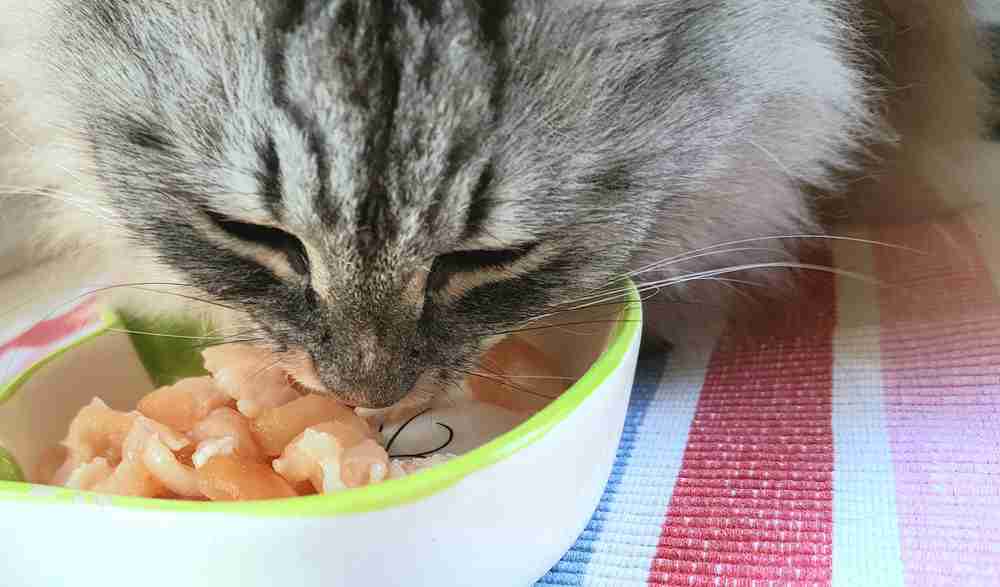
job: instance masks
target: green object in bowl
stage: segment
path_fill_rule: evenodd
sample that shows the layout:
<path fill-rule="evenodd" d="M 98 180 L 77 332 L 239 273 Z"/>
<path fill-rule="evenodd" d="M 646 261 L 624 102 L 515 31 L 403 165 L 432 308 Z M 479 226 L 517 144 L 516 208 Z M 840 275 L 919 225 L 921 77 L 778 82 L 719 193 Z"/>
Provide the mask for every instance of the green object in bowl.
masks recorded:
<path fill-rule="evenodd" d="M 21 482 L 26 481 L 23 472 L 12 455 L 0 446 L 0 481 Z"/>
<path fill-rule="evenodd" d="M 171 385 L 184 378 L 205 375 L 201 354 L 201 350 L 216 340 L 205 336 L 205 328 L 199 322 L 157 319 L 145 319 L 119 312 L 118 317 L 126 330 L 130 332 L 131 341 L 143 365 L 156 387 Z"/>

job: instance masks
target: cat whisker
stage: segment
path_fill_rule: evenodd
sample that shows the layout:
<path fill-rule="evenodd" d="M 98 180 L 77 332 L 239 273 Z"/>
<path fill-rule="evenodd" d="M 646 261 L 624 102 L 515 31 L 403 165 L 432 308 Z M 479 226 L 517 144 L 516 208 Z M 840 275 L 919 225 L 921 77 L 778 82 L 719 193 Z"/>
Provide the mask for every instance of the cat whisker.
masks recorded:
<path fill-rule="evenodd" d="M 230 329 L 218 328 L 209 330 L 205 334 L 208 336 L 218 336 L 222 337 L 243 336 L 253 333 L 260 332 L 260 329 L 256 327 L 243 327 L 233 326 L 234 331 L 229 334 L 225 334 L 225 331 Z"/>
<path fill-rule="evenodd" d="M 627 300 L 621 301 L 612 301 L 594 305 L 588 309 L 593 310 L 598 309 L 605 306 L 611 308 L 611 311 L 601 315 L 596 315 L 596 317 L 605 317 L 610 318 L 621 315 L 624 310 L 633 305 L 642 305 L 644 301 L 634 302 Z M 572 307 L 570 308 L 556 310 L 530 318 L 525 321 L 525 325 L 531 324 L 544 319 L 577 311 L 577 308 Z"/>
<path fill-rule="evenodd" d="M 268 365 L 262 368 L 253 374 L 251 378 L 255 379 L 257 378 L 281 364 L 282 358 L 279 357 Z"/>
<path fill-rule="evenodd" d="M 528 390 L 514 384 L 509 381 L 502 378 L 503 376 L 498 374 L 494 375 L 465 370 L 461 369 L 449 368 L 449 370 L 471 376 L 478 377 L 492 381 L 521 393 L 523 393 L 549 400 L 555 399 L 554 397 Z"/>
<path fill-rule="evenodd" d="M 167 295 L 201 303 L 237 312 L 241 310 L 237 308 L 218 302 L 195 296 L 154 289 L 143 286 L 130 286 L 134 289 L 151 293 Z"/>
<path fill-rule="evenodd" d="M 28 142 L 6 124 L 0 123 L 0 130 L 6 131 L 13 139 L 24 147 L 28 153 L 32 153 L 36 151 L 36 147 Z M 74 180 L 82 182 L 82 178 L 77 174 L 59 163 L 55 163 L 55 167 L 64 172 Z"/>
<path fill-rule="evenodd" d="M 202 351 L 211 348 L 235 344 L 249 344 L 266 341 L 267 339 L 263 337 L 258 337 L 256 338 L 243 338 L 199 345 L 195 345 L 191 347 L 193 350 Z"/>
<path fill-rule="evenodd" d="M 614 324 L 640 322 L 639 320 L 615 319 L 607 320 L 586 320 L 569 322 L 545 325 L 494 331 L 489 334 L 494 335 L 506 335 L 520 333 L 537 331 L 555 328 L 597 324 Z"/>
<path fill-rule="evenodd" d="M 621 295 L 609 300 L 589 305 L 588 307 L 613 306 L 618 306 L 623 309 L 627 308 L 630 304 L 644 304 L 649 303 L 661 292 L 658 290 L 644 297 L 640 293 L 638 302 L 628 299 L 628 295 L 632 290 L 629 288 L 621 288 Z M 547 312 L 532 317 L 526 320 L 526 322 L 531 322 L 543 319 L 560 314 L 572 312 L 582 308 L 573 304 L 579 304 L 581 301 L 592 298 L 588 296 L 560 303 Z"/>
<path fill-rule="evenodd" d="M 726 285 L 743 284 L 764 287 L 769 287 L 765 284 L 743 280 L 713 276 L 712 272 L 719 272 L 723 274 L 730 271 L 718 270 L 708 271 L 671 277 L 660 281 L 643 284 L 635 284 L 641 300 L 645 303 L 646 299 L 642 298 L 642 294 L 648 291 L 653 291 L 653 296 L 657 295 L 665 288 L 697 280 L 719 282 Z M 601 298 L 591 302 L 581 303 L 563 311 L 577 311 L 611 303 L 624 303 L 631 294 L 631 288 L 620 288 L 620 290 L 595 293 L 592 297 Z M 666 303 L 681 303 L 675 301 L 663 302 Z M 742 269 L 733 269 L 734 272 Z M 585 301 L 588 298 L 580 298 Z"/>
<path fill-rule="evenodd" d="M 574 381 L 576 380 L 576 378 L 563 376 L 543 376 L 521 375 L 502 375 L 508 379 L 519 379 L 542 380 Z"/>
<path fill-rule="evenodd" d="M 174 295 L 193 300 L 230 309 L 231 308 L 192 296 L 165 291 L 148 289 L 147 286 L 173 287 L 194 287 L 187 284 L 164 282 L 144 282 L 140 283 L 133 283 L 119 284 L 94 288 L 65 300 L 57 304 L 36 321 L 42 322 L 52 319 L 56 314 L 71 305 L 95 294 L 119 288 L 129 288 L 144 289 L 156 293 Z M 194 347 L 199 350 L 221 344 L 232 344 L 236 340 L 227 340 L 228 337 L 215 335 L 196 336 L 115 328 L 109 331 L 139 336 L 152 336 L 182 340 L 197 340 L 214 341 L 210 344 L 204 345 L 201 349 Z M 2 316 L 17 312 L 33 303 L 31 301 L 16 305 L 0 314 Z M 241 338 L 241 342 L 255 342 L 264 339 L 260 338 Z M 255 331 L 251 330 L 233 335 L 242 337 Z"/>
<path fill-rule="evenodd" d="M 696 259 L 714 255 L 735 253 L 742 252 L 762 252 L 779 255 L 789 258 L 794 258 L 794 255 L 787 251 L 762 247 L 737 247 L 733 248 L 724 248 L 680 255 L 656 262 L 643 268 L 629 272 L 626 277 L 630 278 L 661 269 L 668 266 L 686 262 Z M 620 277 L 612 282 L 619 281 L 624 278 Z"/>
<path fill-rule="evenodd" d="M 512 379 L 520 377 L 502 372 L 495 367 L 490 365 L 489 361 L 480 361 L 478 364 L 479 369 L 484 370 L 489 375 L 501 378 L 509 384 L 514 385 Z M 550 396 L 536 391 L 528 390 L 518 386 L 518 390 L 549 399 L 555 399 L 556 396 Z M 536 379 L 554 379 L 556 378 L 542 377 L 541 376 Z M 561 380 L 574 380 L 570 378 L 558 378 Z"/>
<path fill-rule="evenodd" d="M 904 251 L 916 254 L 925 255 L 930 253 L 922 250 L 899 244 L 882 241 L 838 235 L 804 234 L 791 234 L 787 235 L 779 235 L 733 240 L 691 250 L 682 254 L 648 264 L 644 266 L 617 276 L 608 282 L 615 282 L 646 271 L 680 257 L 687 257 L 691 255 L 727 247 L 731 247 L 745 244 L 772 241 L 799 240 L 813 240 L 840 241 L 882 247 Z"/>
<path fill-rule="evenodd" d="M 38 197 L 50 199 L 76 208 L 114 226 L 121 226 L 120 219 L 112 211 L 93 205 L 93 202 L 75 196 L 69 192 L 42 187 L 30 188 L 19 186 L 0 185 L 0 196 L 11 197 Z"/>
<path fill-rule="evenodd" d="M 532 317 L 525 320 L 525 325 L 556 316 L 586 310 L 604 307 L 612 307 L 617 309 L 607 314 L 608 317 L 620 315 L 623 311 L 635 306 L 658 305 L 668 305 L 673 306 L 682 305 L 701 306 L 716 305 L 706 301 L 686 300 L 681 299 L 659 300 L 651 299 L 657 295 L 663 292 L 665 288 L 653 288 L 641 293 L 646 294 L 652 291 L 652 295 L 641 301 L 632 301 L 624 294 L 620 296 L 616 300 L 600 302 L 585 307 L 573 307 L 554 310 L 548 313 Z M 757 285 L 751 283 L 747 285 Z"/>
<path fill-rule="evenodd" d="M 222 340 L 231 340 L 237 338 L 244 338 L 253 335 L 263 338 L 262 330 L 256 327 L 244 328 L 238 328 L 234 327 L 233 329 L 215 329 L 205 333 L 206 338 L 213 337 Z M 225 330 L 231 330 L 228 332 Z"/>
<path fill-rule="evenodd" d="M 636 284 L 636 287 L 640 293 L 648 290 L 679 285 L 693 281 L 702 280 L 714 280 L 720 275 L 745 271 L 764 269 L 792 269 L 816 271 L 834 274 L 840 276 L 855 279 L 879 287 L 886 287 L 885 283 L 872 277 L 856 272 L 816 264 L 792 262 L 766 262 L 736 265 L 693 273 L 683 274 L 649 282 Z M 598 292 L 592 297 L 605 296 L 615 296 L 610 299 L 626 295 L 630 290 L 623 288 L 617 292 L 611 293 Z M 591 304 L 583 304 L 574 309 L 586 309 Z M 599 303 L 610 301 L 607 297 L 595 301 Z"/>
<path fill-rule="evenodd" d="M 593 304 L 587 303 L 582 303 L 595 298 L 601 298 L 601 300 L 611 300 L 624 299 L 628 297 L 632 290 L 631 286 L 626 286 L 615 289 L 599 289 L 590 294 L 575 299 L 566 303 L 580 303 L 581 305 L 575 307 L 578 309 L 590 307 Z M 705 279 L 724 283 L 750 285 L 762 287 L 768 287 L 767 284 L 744 280 L 706 275 Z M 668 280 L 675 278 L 682 278 L 689 274 L 682 274 L 663 279 L 665 285 L 669 285 Z M 635 284 L 638 289 L 641 284 Z M 660 293 L 658 289 L 656 293 Z"/>
<path fill-rule="evenodd" d="M 579 300 L 587 298 L 578 298 L 577 301 L 560 304 L 548 312 L 528 318 L 525 322 L 529 323 L 559 315 L 582 310 L 597 308 L 605 306 L 614 307 L 622 311 L 634 305 L 644 306 L 652 304 L 687 305 L 702 305 L 706 303 L 687 300 L 654 300 L 657 296 L 663 292 L 665 288 L 652 288 L 648 290 L 639 292 L 639 301 L 629 299 L 631 288 L 623 288 L 616 294 L 609 292 L 599 294 L 605 296 L 605 301 L 600 301 L 580 304 Z M 765 288 L 770 287 L 769 284 L 737 279 L 716 277 L 711 280 L 732 284 L 745 285 Z M 579 304 L 566 307 L 561 307 L 568 304 Z M 618 315 L 617 311 L 609 315 Z"/>
<path fill-rule="evenodd" d="M 796 269 L 822 272 L 858 280 L 876 286 L 884 287 L 886 284 L 880 280 L 861 273 L 817 264 L 794 262 L 767 262 L 763 263 L 751 263 L 731 266 L 672 277 L 647 283 L 637 284 L 640 291 L 644 288 L 666 285 L 673 285 L 697 279 L 701 279 L 738 272 L 762 269 Z"/>
<path fill-rule="evenodd" d="M 184 335 L 168 333 L 136 330 L 126 329 L 112 328 L 107 330 L 109 332 L 139 336 L 147 336 L 185 340 L 216 340 L 224 337 L 193 335 Z"/>
<path fill-rule="evenodd" d="M 147 288 L 151 286 L 160 287 L 176 287 L 198 289 L 194 286 L 189 284 L 166 282 L 138 282 L 134 283 L 125 283 L 95 287 L 57 303 L 54 309 L 45 315 L 42 320 L 48 319 L 64 308 L 72 304 L 94 295 L 120 288 Z M 17 305 L 1 313 L 1 317 L 19 311 L 32 304 L 32 300 Z M 236 308 L 225 306 L 192 296 L 190 299 L 223 307 L 229 309 L 236 310 Z M 154 292 L 169 295 L 183 295 L 160 290 L 149 290 Z"/>

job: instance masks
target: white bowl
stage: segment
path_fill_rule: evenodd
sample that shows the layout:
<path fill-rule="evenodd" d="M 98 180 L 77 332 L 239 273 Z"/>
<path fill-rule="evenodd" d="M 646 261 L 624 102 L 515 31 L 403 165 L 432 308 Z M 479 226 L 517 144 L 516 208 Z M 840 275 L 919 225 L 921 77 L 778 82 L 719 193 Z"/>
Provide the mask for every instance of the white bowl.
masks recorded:
<path fill-rule="evenodd" d="M 14 586 L 55 585 L 271 586 L 278 585 L 468 585 L 508 587 L 533 584 L 570 548 L 593 514 L 610 474 L 622 430 L 637 359 L 641 330 L 641 308 L 635 294 L 614 323 L 591 324 L 585 337 L 578 329 L 546 328 L 534 333 L 545 349 L 556 352 L 563 372 L 581 377 L 564 395 L 517 427 L 447 463 L 402 479 L 335 494 L 256 502 L 220 503 L 128 498 L 93 494 L 14 481 L 0 481 L 0 584 Z M 58 441 L 75 412 L 97 394 L 114 406 L 130 407 L 155 385 L 130 336 L 117 332 L 119 320 L 108 313 L 84 338 L 51 350 L 0 389 L 0 461 L 16 458 L 24 470 L 33 470 L 42 450 Z"/>

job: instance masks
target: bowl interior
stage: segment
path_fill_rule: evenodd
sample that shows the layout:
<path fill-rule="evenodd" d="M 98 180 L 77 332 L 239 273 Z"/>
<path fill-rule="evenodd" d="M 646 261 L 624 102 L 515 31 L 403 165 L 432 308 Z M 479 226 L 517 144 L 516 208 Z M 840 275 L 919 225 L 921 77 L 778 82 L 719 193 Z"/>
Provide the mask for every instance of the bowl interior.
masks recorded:
<path fill-rule="evenodd" d="M 0 481 L 0 499 L 93 500 L 129 507 L 193 511 L 230 511 L 260 515 L 333 514 L 373 510 L 413 501 L 459 481 L 463 477 L 498 461 L 545 433 L 581 404 L 621 362 L 628 346 L 640 333 L 641 308 L 634 290 L 632 300 L 624 305 L 595 307 L 557 316 L 528 327 L 518 334 L 548 352 L 555 359 L 560 373 L 575 382 L 564 394 L 527 420 L 506 410 L 472 402 L 434 410 L 407 428 L 394 445 L 404 452 L 419 452 L 438 445 L 443 432 L 434 422 L 446 422 L 455 429 L 455 442 L 446 449 L 462 456 L 449 462 L 406 478 L 335 494 L 258 502 L 230 503 L 195 502 L 102 496 L 17 482 Z M 115 409 L 132 410 L 141 396 L 159 386 L 201 372 L 196 348 L 198 329 L 188 324 L 147 323 L 105 312 L 102 327 L 92 336 L 76 342 L 36 365 L 0 397 L 0 479 L 3 479 L 5 462 L 11 471 L 19 467 L 30 480 L 44 452 L 60 440 L 75 413 L 97 395 Z M 170 338 L 124 333 L 128 331 L 170 333 Z"/>

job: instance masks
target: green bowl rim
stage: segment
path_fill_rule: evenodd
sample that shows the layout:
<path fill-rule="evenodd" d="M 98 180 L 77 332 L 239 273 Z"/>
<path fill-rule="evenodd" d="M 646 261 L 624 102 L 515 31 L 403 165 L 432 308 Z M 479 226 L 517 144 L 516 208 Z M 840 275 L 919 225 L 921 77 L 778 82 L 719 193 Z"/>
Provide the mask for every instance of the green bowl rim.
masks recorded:
<path fill-rule="evenodd" d="M 52 505 L 85 504 L 134 510 L 228 514 L 261 517 L 335 516 L 382 510 L 419 501 L 452 486 L 473 473 L 505 459 L 540 439 L 583 403 L 620 365 L 641 326 L 642 316 L 641 299 L 633 283 L 629 282 L 630 291 L 623 312 L 623 319 L 616 327 L 609 346 L 581 378 L 556 400 L 514 429 L 475 449 L 445 463 L 409 476 L 361 488 L 330 494 L 281 499 L 244 502 L 203 502 L 114 496 L 14 481 L 0 481 L 0 500 L 13 500 Z M 106 316 L 104 332 L 113 327 L 118 318 Z M 95 337 L 89 336 L 77 345 Z M 18 379 L 23 384 L 26 377 Z"/>

